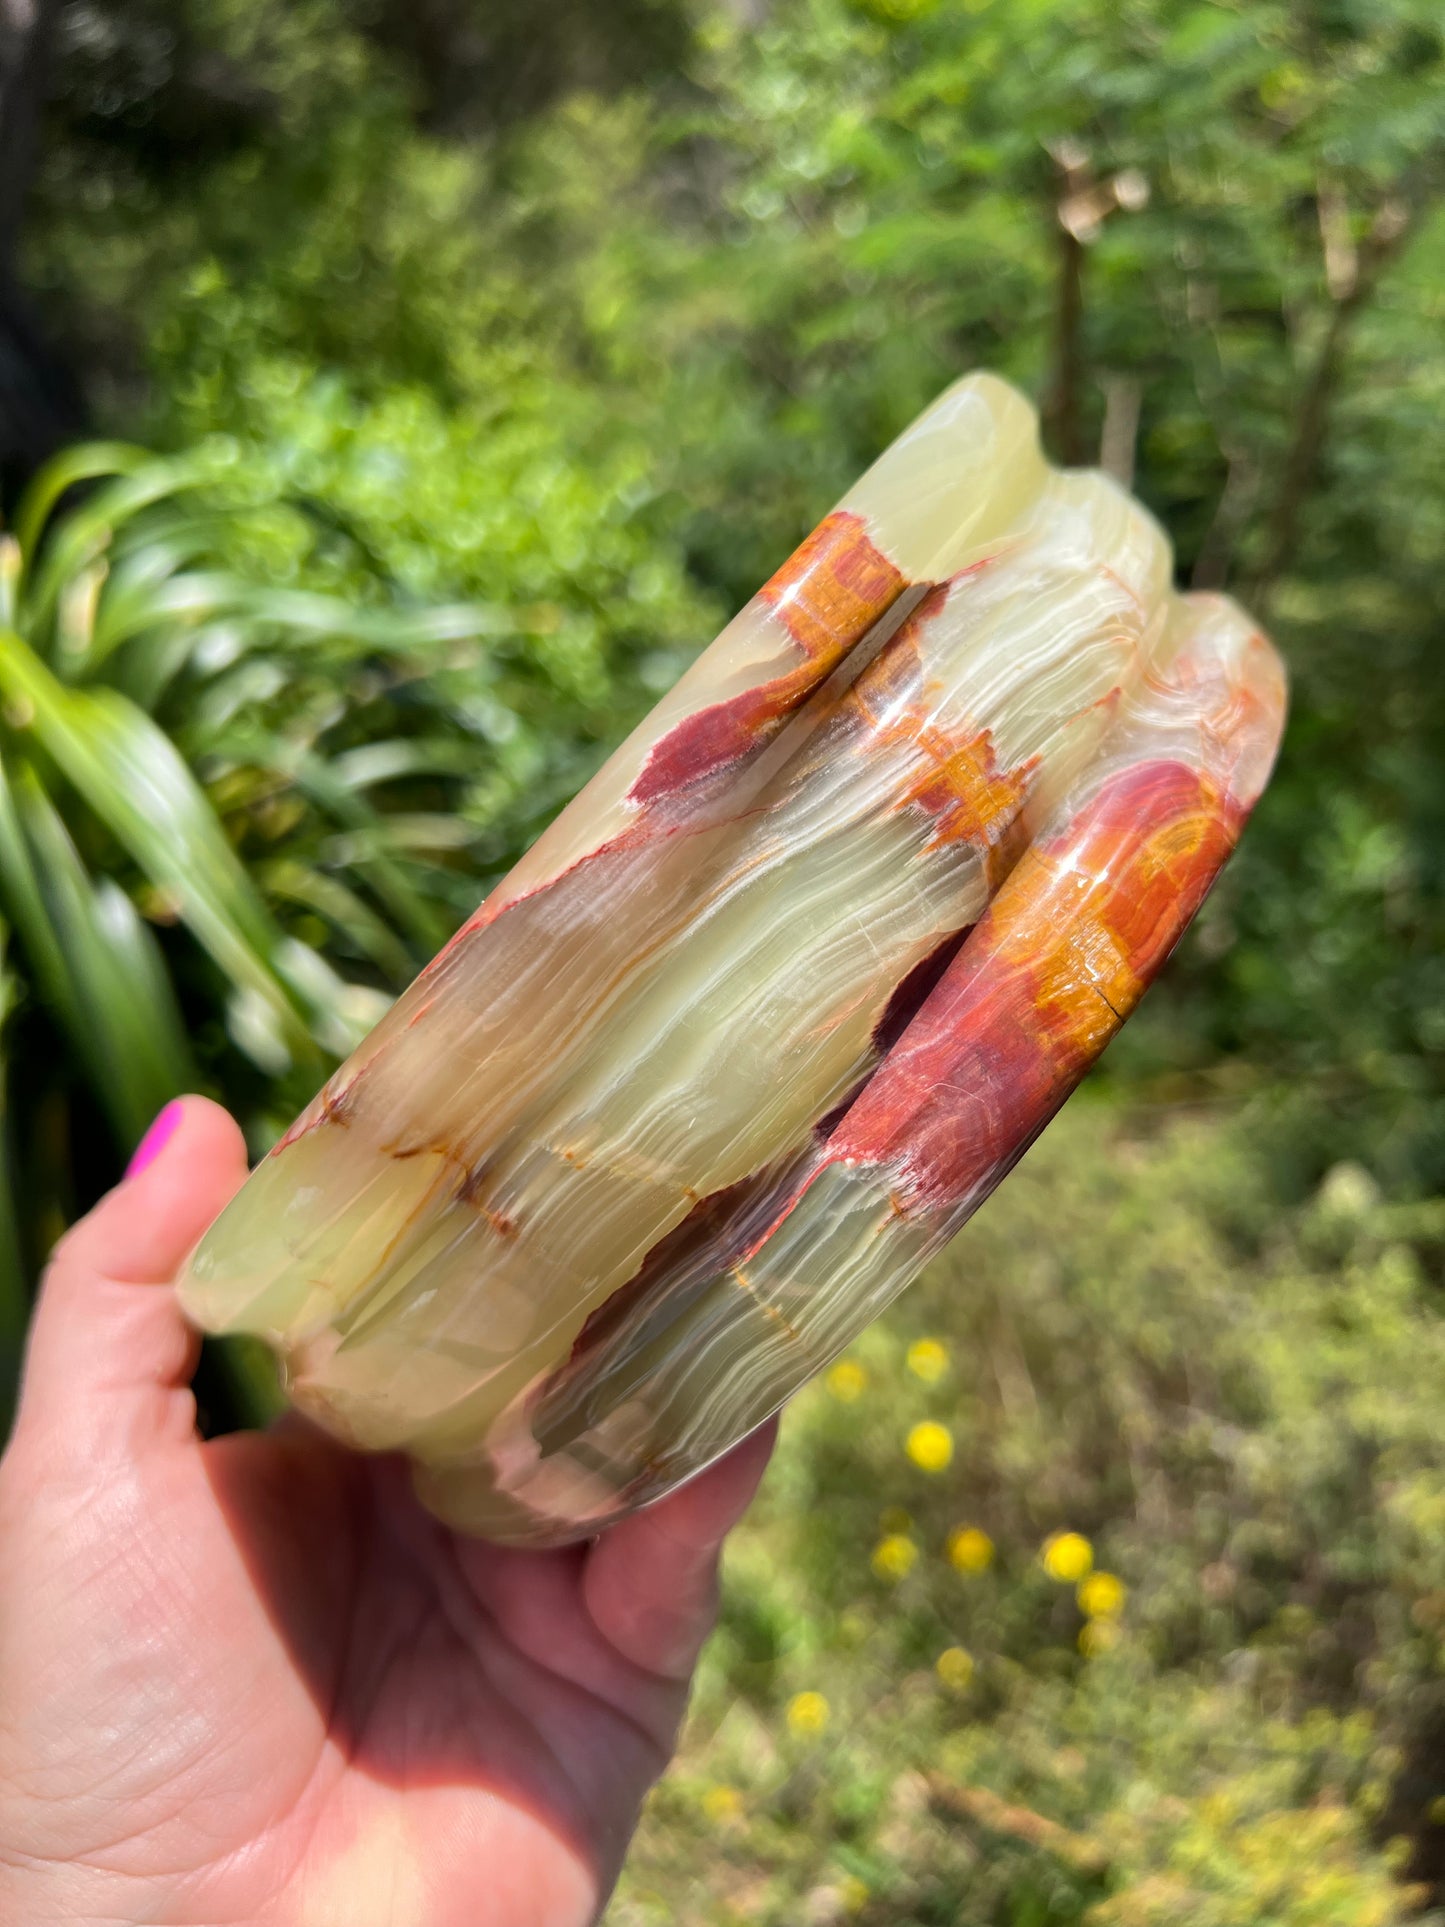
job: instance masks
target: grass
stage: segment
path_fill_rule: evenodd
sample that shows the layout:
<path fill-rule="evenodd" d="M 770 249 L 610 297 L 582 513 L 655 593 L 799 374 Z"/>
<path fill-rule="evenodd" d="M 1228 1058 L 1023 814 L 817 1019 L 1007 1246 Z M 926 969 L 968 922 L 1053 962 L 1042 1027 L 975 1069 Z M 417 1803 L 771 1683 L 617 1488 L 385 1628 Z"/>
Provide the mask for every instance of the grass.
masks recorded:
<path fill-rule="evenodd" d="M 1072 1106 L 940 1263 L 792 1408 L 764 1493 L 729 1550 L 722 1624 L 706 1655 L 678 1761 L 654 1795 L 610 1915 L 610 1927 L 825 1923 L 1128 1927 L 1317 1927 L 1431 1919 L 1445 1861 L 1445 1322 L 1440 1315 L 1445 1209 L 1383 1203 L 1365 1171 L 1342 1165 L 1292 1210 L 1272 1202 L 1269 1110 L 1218 1118 L 1120 1113 L 1087 1099 Z"/>

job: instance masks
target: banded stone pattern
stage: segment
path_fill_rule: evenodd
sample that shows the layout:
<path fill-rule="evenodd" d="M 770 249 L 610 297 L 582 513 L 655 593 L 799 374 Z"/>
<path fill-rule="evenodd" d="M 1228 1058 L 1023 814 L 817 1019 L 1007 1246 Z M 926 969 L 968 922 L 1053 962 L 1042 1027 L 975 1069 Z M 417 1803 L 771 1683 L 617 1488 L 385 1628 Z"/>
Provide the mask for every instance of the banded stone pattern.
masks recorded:
<path fill-rule="evenodd" d="M 352 1445 L 409 1452 L 424 1502 L 461 1529 L 538 1545 L 586 1535 L 700 1470 L 820 1369 L 947 1241 L 1052 1115 L 1133 1007 L 1197 909 L 1267 780 L 1284 718 L 1284 680 L 1275 652 L 1231 602 L 1173 593 L 1168 543 L 1144 511 L 1100 474 L 1054 471 L 1041 457 L 1033 411 L 1003 382 L 977 375 L 957 384 L 892 445 L 561 816 L 309 1106 L 201 1242 L 181 1283 L 186 1308 L 206 1330 L 256 1333 L 277 1349 L 292 1401 Z"/>

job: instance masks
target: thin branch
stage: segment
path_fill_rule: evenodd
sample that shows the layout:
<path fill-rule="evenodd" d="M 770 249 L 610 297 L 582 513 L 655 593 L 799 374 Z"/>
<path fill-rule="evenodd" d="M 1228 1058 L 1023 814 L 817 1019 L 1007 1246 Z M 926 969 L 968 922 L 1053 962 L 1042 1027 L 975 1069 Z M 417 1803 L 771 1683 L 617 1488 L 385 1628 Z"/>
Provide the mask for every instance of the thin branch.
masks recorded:
<path fill-rule="evenodd" d="M 1262 608 L 1274 584 L 1291 563 L 1298 544 L 1302 514 L 1310 494 L 1324 448 L 1329 412 L 1339 383 L 1348 337 L 1358 316 L 1367 305 L 1385 268 L 1397 257 L 1420 215 L 1423 197 L 1414 196 L 1403 186 L 1381 204 L 1359 249 L 1345 247 L 1342 237 L 1345 217 L 1335 192 L 1323 188 L 1320 218 L 1332 310 L 1299 406 L 1293 439 L 1287 454 L 1267 526 L 1264 556 L 1252 579 L 1251 592 L 1255 605 Z"/>
<path fill-rule="evenodd" d="M 1084 458 L 1080 413 L 1080 398 L 1082 385 L 1083 247 L 1077 238 L 1061 226 L 1058 237 L 1059 259 L 1059 300 L 1057 316 L 1055 384 L 1048 413 L 1057 457 L 1065 464 L 1078 465 Z"/>
<path fill-rule="evenodd" d="M 1239 536 L 1248 523 L 1258 492 L 1260 478 L 1257 466 L 1246 449 L 1226 449 L 1227 467 L 1225 480 L 1212 518 L 1201 543 L 1191 572 L 1190 587 L 1196 590 L 1222 590 L 1228 585 L 1231 562 Z"/>
<path fill-rule="evenodd" d="M 1043 414 L 1057 458 L 1070 467 L 1088 459 L 1083 437 L 1082 404 L 1085 373 L 1084 340 L 1084 252 L 1097 239 L 1105 222 L 1118 211 L 1136 213 L 1149 204 L 1150 185 L 1142 171 L 1131 166 L 1103 180 L 1095 173 L 1088 148 L 1071 136 L 1048 143 L 1056 170 L 1056 201 L 1053 209 L 1058 263 L 1058 303 L 1056 316 L 1054 377 Z M 1127 466 L 1132 474 L 1132 446 L 1138 411 L 1135 399 L 1132 423 L 1115 413 L 1111 447 L 1119 463 L 1124 463 L 1123 430 L 1127 423 Z M 1124 400 L 1126 391 L 1121 390 L 1113 406 Z M 1106 416 L 1105 435 L 1110 435 L 1110 421 Z"/>
<path fill-rule="evenodd" d="M 1058 195 L 1053 211 L 1057 253 L 1058 295 L 1056 317 L 1053 385 L 1044 412 L 1057 460 L 1075 466 L 1085 459 L 1080 418 L 1083 377 L 1083 268 L 1085 241 L 1090 231 L 1079 211 L 1093 181 L 1086 151 L 1076 142 L 1063 141 L 1055 144 L 1053 155 L 1058 173 Z"/>
<path fill-rule="evenodd" d="M 1105 411 L 1101 435 L 1099 462 L 1101 468 L 1125 489 L 1133 487 L 1137 437 L 1142 398 L 1142 383 L 1136 375 L 1112 374 L 1104 378 Z"/>

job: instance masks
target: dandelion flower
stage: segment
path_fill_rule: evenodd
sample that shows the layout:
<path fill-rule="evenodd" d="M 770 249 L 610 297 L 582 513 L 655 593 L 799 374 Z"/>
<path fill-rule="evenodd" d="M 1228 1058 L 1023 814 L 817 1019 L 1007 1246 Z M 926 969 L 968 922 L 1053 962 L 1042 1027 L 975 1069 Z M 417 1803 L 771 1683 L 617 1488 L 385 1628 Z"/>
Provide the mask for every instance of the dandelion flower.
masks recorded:
<path fill-rule="evenodd" d="M 1076 1532 L 1069 1531 L 1052 1534 L 1045 1542 L 1040 1555 L 1044 1566 L 1050 1577 L 1061 1583 L 1076 1584 L 1090 1572 L 1093 1562 L 1093 1549 L 1089 1539 Z"/>
<path fill-rule="evenodd" d="M 906 1363 L 909 1370 L 926 1384 L 936 1384 L 946 1373 L 949 1367 L 949 1358 L 946 1348 L 935 1338 L 922 1338 L 911 1344 L 907 1350 Z"/>
<path fill-rule="evenodd" d="M 866 1389 L 868 1381 L 867 1372 L 856 1361 L 845 1359 L 834 1364 L 826 1374 L 824 1382 L 829 1393 L 841 1403 L 848 1404 L 856 1402 Z"/>
<path fill-rule="evenodd" d="M 849 1874 L 844 1876 L 838 1886 L 838 1896 L 845 1913 L 859 1913 L 866 1904 L 870 1896 L 870 1890 L 866 1883 L 857 1876 Z"/>
<path fill-rule="evenodd" d="M 884 1536 L 875 1546 L 871 1559 L 872 1570 L 878 1577 L 896 1582 L 904 1578 L 912 1569 L 918 1558 L 919 1550 L 915 1541 L 903 1533 L 892 1533 Z"/>
<path fill-rule="evenodd" d="M 707 1818 L 715 1823 L 726 1823 L 736 1819 L 741 1815 L 743 1804 L 742 1797 L 737 1788 L 727 1785 L 714 1785 L 703 1794 L 702 1807 Z"/>
<path fill-rule="evenodd" d="M 965 1574 L 978 1574 L 988 1569 L 995 1557 L 995 1546 L 989 1535 L 978 1527 L 958 1526 L 949 1533 L 946 1548 L 947 1557 L 956 1570 Z"/>
<path fill-rule="evenodd" d="M 1107 1571 L 1097 1570 L 1087 1575 L 1078 1585 L 1076 1596 L 1080 1608 L 1090 1619 L 1113 1619 L 1121 1613 L 1127 1596 L 1127 1588 L 1117 1576 Z"/>
<path fill-rule="evenodd" d="M 952 1646 L 940 1653 L 935 1663 L 935 1672 L 944 1686 L 955 1692 L 961 1692 L 967 1689 L 973 1677 L 975 1667 L 973 1658 L 967 1650 L 959 1646 Z"/>
<path fill-rule="evenodd" d="M 785 1717 L 789 1731 L 798 1737 L 811 1737 L 820 1734 L 829 1722 L 831 1708 L 825 1696 L 817 1691 L 805 1690 L 793 1696 L 787 1705 Z"/>
<path fill-rule="evenodd" d="M 946 1426 L 932 1420 L 919 1422 L 911 1428 L 906 1439 L 905 1448 L 910 1459 L 921 1469 L 930 1473 L 937 1473 L 947 1468 L 953 1458 L 954 1446 L 952 1434 Z"/>

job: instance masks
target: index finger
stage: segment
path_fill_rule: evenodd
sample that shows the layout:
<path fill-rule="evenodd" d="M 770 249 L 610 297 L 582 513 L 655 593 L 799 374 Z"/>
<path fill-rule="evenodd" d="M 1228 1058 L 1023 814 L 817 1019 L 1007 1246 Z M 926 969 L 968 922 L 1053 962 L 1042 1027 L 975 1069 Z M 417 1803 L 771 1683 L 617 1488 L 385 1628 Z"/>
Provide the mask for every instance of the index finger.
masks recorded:
<path fill-rule="evenodd" d="M 689 1674 L 716 1618 L 718 1563 L 722 1545 L 753 1499 L 775 1444 L 778 1421 L 771 1419 L 705 1471 L 656 1504 L 627 1517 L 606 1531 L 590 1550 L 583 1576 L 583 1599 L 598 1630 L 623 1657 L 662 1677 L 681 1680 Z"/>

